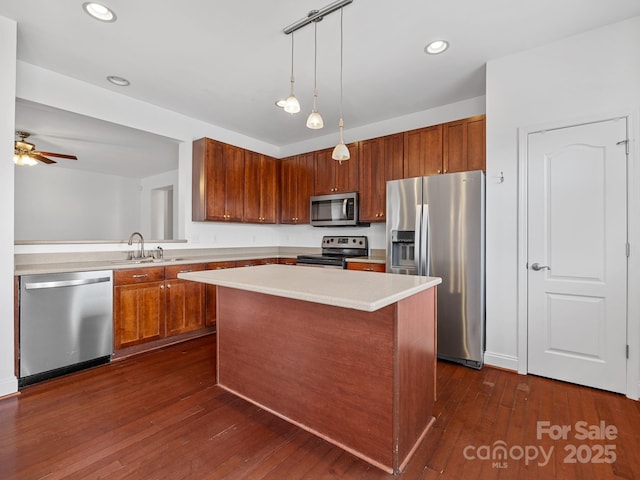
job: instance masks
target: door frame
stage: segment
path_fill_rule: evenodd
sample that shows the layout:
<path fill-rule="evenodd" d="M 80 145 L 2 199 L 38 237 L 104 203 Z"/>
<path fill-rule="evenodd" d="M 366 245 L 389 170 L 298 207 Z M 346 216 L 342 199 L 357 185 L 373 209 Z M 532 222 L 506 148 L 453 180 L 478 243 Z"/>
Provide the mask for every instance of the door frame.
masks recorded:
<path fill-rule="evenodd" d="M 640 108 L 630 111 L 608 113 L 581 118 L 527 126 L 518 128 L 518 237 L 517 270 L 518 294 L 517 292 L 518 374 L 528 374 L 528 288 L 527 271 L 528 233 L 527 192 L 528 176 L 528 138 L 529 134 L 621 118 L 627 119 L 627 133 L 629 141 L 629 152 L 627 166 L 627 236 L 630 247 L 630 255 L 628 259 L 627 282 L 627 342 L 629 346 L 629 355 L 627 362 L 626 396 L 637 401 L 640 396 L 640 298 L 635 298 L 628 293 L 640 291 L 640 216 L 630 213 L 640 211 L 640 166 L 637 161 L 640 157 L 640 134 L 638 130 L 640 125 Z"/>

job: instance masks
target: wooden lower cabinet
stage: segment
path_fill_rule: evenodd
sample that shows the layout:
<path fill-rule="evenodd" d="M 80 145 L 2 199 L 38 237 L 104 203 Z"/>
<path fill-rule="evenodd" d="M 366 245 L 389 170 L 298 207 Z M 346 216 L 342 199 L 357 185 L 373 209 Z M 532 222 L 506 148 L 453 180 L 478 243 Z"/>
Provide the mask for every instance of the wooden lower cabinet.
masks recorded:
<path fill-rule="evenodd" d="M 165 336 L 165 302 L 164 267 L 150 267 L 146 268 L 123 270 L 115 270 L 114 275 L 114 346 L 116 350 L 159 339 Z"/>
<path fill-rule="evenodd" d="M 262 259 L 257 259 L 241 260 L 236 262 L 236 267 L 247 267 L 261 265 L 278 264 L 279 262 L 278 258 L 266 258 Z"/>
<path fill-rule="evenodd" d="M 289 265 L 297 265 L 297 261 L 296 258 L 279 258 L 278 260 L 278 264 Z"/>
<path fill-rule="evenodd" d="M 217 298 L 217 286 L 179 279 L 178 274 L 183 272 L 198 271 L 271 264 L 296 264 L 296 258 L 271 258 L 175 265 L 114 270 L 114 296 L 113 300 L 114 318 L 114 349 L 117 351 L 178 335 L 208 329 L 216 326 Z"/>
<path fill-rule="evenodd" d="M 204 322 L 206 327 L 212 327 L 216 325 L 217 294 L 217 286 L 208 284 L 205 287 L 205 318 Z M 213 270 L 220 269 L 233 268 L 237 265 L 235 261 L 225 261 L 223 262 L 213 262 L 206 264 L 205 270 Z"/>
<path fill-rule="evenodd" d="M 188 265 L 178 265 L 165 268 L 165 285 L 166 295 L 165 299 L 166 327 L 166 336 L 172 336 L 203 328 L 205 324 L 205 284 L 176 278 L 179 273 L 205 270 L 205 264 L 190 264 Z"/>
<path fill-rule="evenodd" d="M 385 264 L 380 263 L 362 262 L 347 262 L 347 270 L 357 270 L 366 271 L 379 272 L 383 273 L 386 272 L 386 268 Z"/>
<path fill-rule="evenodd" d="M 202 270 L 206 269 L 207 264 L 189 264 L 164 267 L 147 267 L 114 271 L 114 347 L 116 351 L 177 335 L 205 328 L 205 305 L 206 290 L 204 284 L 178 279 L 177 275 L 182 272 Z"/>

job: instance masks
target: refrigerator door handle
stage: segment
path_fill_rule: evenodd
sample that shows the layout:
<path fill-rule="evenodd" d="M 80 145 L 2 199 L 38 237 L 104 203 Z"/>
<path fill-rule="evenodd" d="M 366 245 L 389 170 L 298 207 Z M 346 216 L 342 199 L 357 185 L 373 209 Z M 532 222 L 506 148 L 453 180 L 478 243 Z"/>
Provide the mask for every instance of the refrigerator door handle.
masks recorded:
<path fill-rule="evenodd" d="M 420 261 L 421 263 L 419 271 L 419 275 L 424 276 L 428 276 L 430 272 L 429 232 L 429 205 L 424 203 L 421 207 L 422 217 L 422 227 L 420 233 Z"/>
<path fill-rule="evenodd" d="M 414 237 L 414 258 L 417 275 L 422 275 L 421 268 L 421 255 L 422 251 L 421 244 L 421 236 L 422 204 L 416 204 L 415 216 Z"/>

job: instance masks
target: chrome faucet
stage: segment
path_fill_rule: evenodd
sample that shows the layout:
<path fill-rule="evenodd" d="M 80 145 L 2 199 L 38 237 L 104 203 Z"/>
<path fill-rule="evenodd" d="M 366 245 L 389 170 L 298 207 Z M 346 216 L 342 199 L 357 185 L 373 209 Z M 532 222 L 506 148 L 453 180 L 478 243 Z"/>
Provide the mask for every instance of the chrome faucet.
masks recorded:
<path fill-rule="evenodd" d="M 144 239 L 141 233 L 137 232 L 133 232 L 130 236 L 128 240 L 128 245 L 132 246 L 134 237 L 137 236 L 139 237 L 139 248 L 137 256 L 133 251 L 129 251 L 129 259 L 137 259 L 137 258 L 141 259 L 145 257 L 144 246 Z"/>
<path fill-rule="evenodd" d="M 157 259 L 163 259 L 163 248 L 161 246 L 157 246 L 156 250 L 157 252 Z"/>

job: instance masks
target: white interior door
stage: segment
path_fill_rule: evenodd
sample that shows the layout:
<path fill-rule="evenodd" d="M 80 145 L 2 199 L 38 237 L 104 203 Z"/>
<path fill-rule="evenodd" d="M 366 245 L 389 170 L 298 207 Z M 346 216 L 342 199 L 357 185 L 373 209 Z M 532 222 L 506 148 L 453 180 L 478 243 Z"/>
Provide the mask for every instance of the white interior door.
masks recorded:
<path fill-rule="evenodd" d="M 627 298 L 627 160 L 626 149 L 627 131 L 626 118 L 530 134 L 528 140 L 528 370 L 534 374 L 621 393 L 626 392 Z"/>

